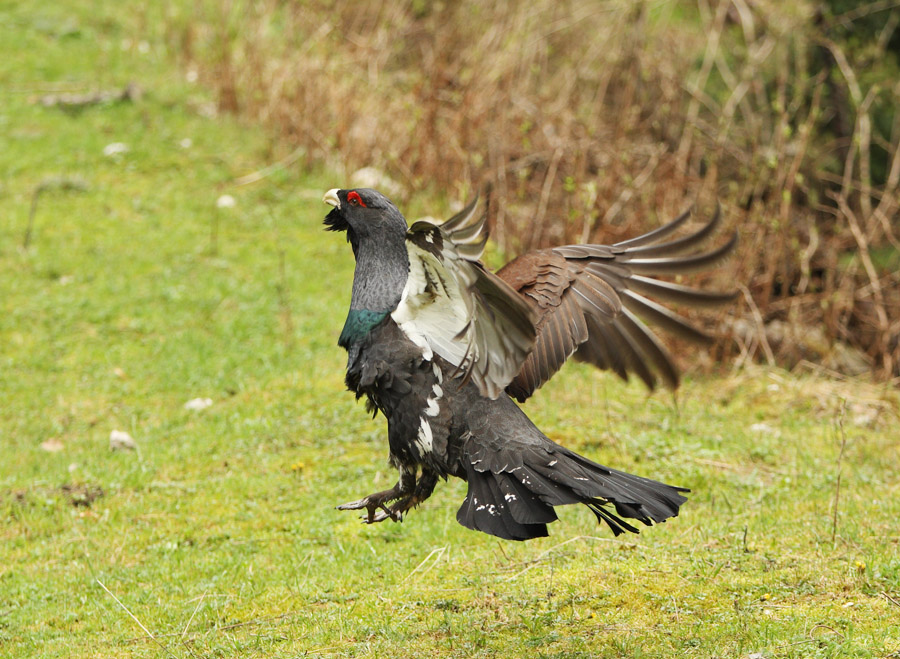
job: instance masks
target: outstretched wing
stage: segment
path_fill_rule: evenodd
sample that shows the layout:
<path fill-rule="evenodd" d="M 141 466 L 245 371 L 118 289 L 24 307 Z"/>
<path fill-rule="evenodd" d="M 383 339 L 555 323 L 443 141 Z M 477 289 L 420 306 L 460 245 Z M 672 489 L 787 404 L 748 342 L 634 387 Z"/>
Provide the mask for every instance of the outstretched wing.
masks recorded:
<path fill-rule="evenodd" d="M 663 242 L 689 219 L 690 211 L 650 233 L 613 245 L 573 245 L 526 253 L 508 264 L 496 274 L 530 302 L 538 315 L 535 347 L 506 391 L 521 402 L 552 377 L 570 356 L 603 369 L 611 369 L 625 380 L 633 372 L 653 390 L 659 377 L 670 388 L 678 387 L 679 373 L 670 354 L 644 320 L 683 338 L 707 344 L 713 340 L 681 316 L 654 300 L 698 307 L 710 307 L 734 300 L 735 292 L 710 292 L 656 279 L 659 275 L 680 275 L 709 268 L 726 256 L 736 244 L 736 234 L 720 247 L 706 252 L 693 252 L 719 225 L 720 213 L 718 207 L 711 220 L 696 232 L 675 240 Z"/>
<path fill-rule="evenodd" d="M 452 217 L 439 225 L 442 232 L 455 246 L 459 255 L 464 259 L 473 262 L 480 261 L 488 238 L 486 227 L 487 214 L 476 215 L 475 211 L 478 201 L 477 195 L 472 202 Z"/>
<path fill-rule="evenodd" d="M 391 316 L 404 333 L 423 350 L 428 358 L 435 353 L 456 366 L 476 383 L 481 393 L 491 398 L 498 397 L 519 371 L 533 347 L 535 338 L 534 313 L 530 305 L 517 292 L 478 262 L 485 242 L 480 236 L 484 221 L 471 223 L 474 204 L 440 227 L 425 221 L 415 222 L 406 234 L 410 266 L 409 275 L 399 305 Z"/>

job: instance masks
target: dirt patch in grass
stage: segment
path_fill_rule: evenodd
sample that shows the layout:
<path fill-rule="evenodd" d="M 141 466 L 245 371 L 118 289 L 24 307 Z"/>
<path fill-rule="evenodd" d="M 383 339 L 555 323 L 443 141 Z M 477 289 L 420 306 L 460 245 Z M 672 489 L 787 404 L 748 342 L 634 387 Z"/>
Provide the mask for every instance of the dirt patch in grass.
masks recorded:
<path fill-rule="evenodd" d="M 88 484 L 80 485 L 65 484 L 60 486 L 59 490 L 70 504 L 75 507 L 89 507 L 97 500 L 105 495 L 104 491 L 101 486 Z"/>
<path fill-rule="evenodd" d="M 37 500 L 50 501 L 62 499 L 71 506 L 78 508 L 89 508 L 99 499 L 105 496 L 106 492 L 101 486 L 93 484 L 71 484 L 67 483 L 55 488 L 37 486 L 30 488 L 12 490 L 0 496 L 0 500 L 5 500 L 20 506 L 29 506 L 35 504 Z"/>

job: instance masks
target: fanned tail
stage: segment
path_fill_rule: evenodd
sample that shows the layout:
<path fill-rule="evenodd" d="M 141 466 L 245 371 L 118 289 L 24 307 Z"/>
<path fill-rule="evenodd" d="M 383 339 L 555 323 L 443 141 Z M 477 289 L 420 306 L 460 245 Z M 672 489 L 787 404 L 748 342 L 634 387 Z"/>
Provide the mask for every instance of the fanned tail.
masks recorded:
<path fill-rule="evenodd" d="M 681 494 L 689 490 L 605 467 L 547 440 L 540 445 L 517 451 L 509 450 L 491 454 L 470 442 L 469 463 L 467 470 L 468 494 L 457 515 L 457 520 L 468 528 L 511 540 L 524 540 L 548 535 L 547 524 L 556 520 L 555 506 L 582 503 L 592 511 L 600 523 L 606 523 L 615 535 L 627 532 L 638 533 L 639 529 L 627 520 L 634 520 L 648 526 L 676 516 L 680 507 L 687 499 Z"/>

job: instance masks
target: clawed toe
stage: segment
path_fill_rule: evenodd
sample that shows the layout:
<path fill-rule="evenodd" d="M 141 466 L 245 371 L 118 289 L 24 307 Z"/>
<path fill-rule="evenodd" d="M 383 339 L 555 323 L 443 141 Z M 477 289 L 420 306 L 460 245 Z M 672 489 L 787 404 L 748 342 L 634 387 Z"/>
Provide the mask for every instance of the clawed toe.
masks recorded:
<path fill-rule="evenodd" d="M 383 491 L 374 493 L 360 499 L 337 506 L 338 510 L 366 510 L 360 521 L 366 524 L 374 524 L 390 519 L 396 522 L 402 522 L 405 514 L 428 498 L 433 490 L 438 478 L 436 473 L 429 471 L 416 483 L 414 471 L 401 471 L 401 479 L 394 487 Z"/>
<path fill-rule="evenodd" d="M 363 517 L 363 523 L 375 523 L 384 521 L 390 519 L 396 522 L 402 522 L 403 514 L 395 511 L 390 508 L 383 506 L 381 509 L 377 510 L 371 520 Z"/>
<path fill-rule="evenodd" d="M 359 500 L 343 504 L 336 507 L 337 510 L 357 510 L 365 508 L 370 504 L 371 497 L 365 497 Z"/>
<path fill-rule="evenodd" d="M 337 510 L 365 510 L 366 514 L 362 518 L 363 523 L 370 524 L 381 522 L 388 519 L 398 522 L 402 521 L 404 513 L 420 500 L 412 491 L 415 484 L 407 479 L 402 479 L 391 489 L 369 495 L 360 499 L 337 506 Z M 391 501 L 395 502 L 390 507 L 386 504 Z"/>
<path fill-rule="evenodd" d="M 389 509 L 386 502 L 396 498 L 396 493 L 392 491 L 386 491 L 365 497 L 356 501 L 350 502 L 337 506 L 337 510 L 360 510 L 364 509 L 368 512 L 362 519 L 363 523 L 371 524 L 383 521 L 389 518 L 400 522 L 401 514 Z"/>

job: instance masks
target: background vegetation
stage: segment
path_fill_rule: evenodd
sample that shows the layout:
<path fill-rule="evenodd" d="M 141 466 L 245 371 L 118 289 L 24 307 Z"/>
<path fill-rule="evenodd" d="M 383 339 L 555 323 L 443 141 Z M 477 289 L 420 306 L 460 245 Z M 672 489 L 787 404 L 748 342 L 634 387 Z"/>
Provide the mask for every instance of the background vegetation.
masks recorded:
<path fill-rule="evenodd" d="M 753 357 L 790 366 L 808 360 L 848 374 L 872 370 L 884 377 L 900 375 L 900 257 L 896 223 L 900 177 L 900 115 L 896 114 L 900 12 L 893 2 L 834 0 L 701 0 L 697 2 L 596 0 L 517 2 L 327 2 L 207 2 L 202 21 L 193 10 L 172 18 L 168 37 L 173 50 L 216 90 L 218 108 L 257 119 L 276 129 L 305 164 L 325 164 L 346 176 L 373 164 L 396 182 L 393 194 L 405 203 L 422 196 L 457 201 L 490 186 L 492 235 L 506 254 L 565 241 L 611 242 L 649 228 L 696 200 L 704 210 L 717 198 L 742 236 L 741 255 L 727 267 L 726 280 L 745 283 L 745 298 L 729 328 L 741 359 Z"/>
<path fill-rule="evenodd" d="M 743 365 L 711 379 L 689 377 L 675 399 L 573 365 L 565 370 L 526 407 L 547 434 L 594 459 L 694 489 L 681 517 L 631 538 L 611 539 L 586 511 L 564 508 L 550 538 L 524 544 L 505 543 L 461 528 L 454 518 L 465 484 L 450 481 L 403 523 L 366 527 L 332 507 L 388 482 L 383 420 L 372 421 L 342 388 L 343 355 L 334 344 L 347 306 L 353 261 L 345 242 L 321 231 L 321 191 L 339 183 L 344 173 L 314 168 L 282 133 L 263 130 L 244 116 L 222 116 L 199 59 L 213 45 L 191 3 L 133 7 L 124 3 L 71 0 L 65 3 L 0 2 L 0 655 L 7 657 L 674 657 L 887 657 L 900 655 L 900 612 L 898 396 L 888 385 Z M 435 184 L 403 204 L 415 216 L 468 192 Z M 521 196 L 507 199 L 507 250 L 519 248 L 512 230 L 516 200 L 525 205 L 531 179 L 523 176 Z M 624 207 L 603 231 L 632 231 L 643 216 Z M 662 213 L 682 203 L 674 191 L 658 186 Z M 135 447 L 113 450 L 112 431 L 128 432 Z M 329 167 L 356 168 L 351 149 L 345 163 L 323 159 Z M 272 28 L 293 36 L 294 24 L 272 22 Z M 258 5 L 259 10 L 290 10 L 290 5 Z M 546 199 L 547 218 L 560 202 Z"/>

